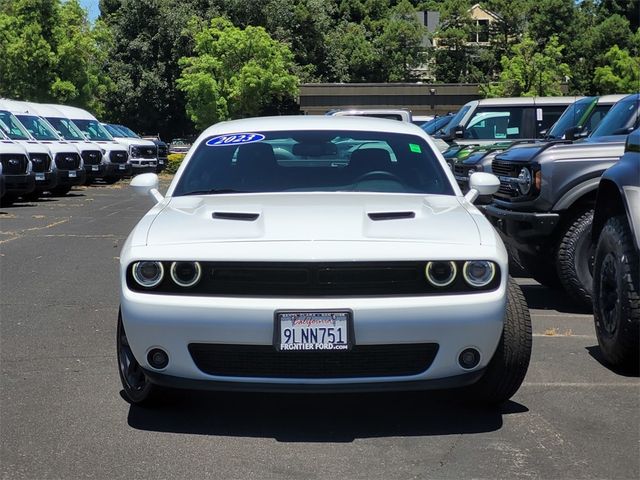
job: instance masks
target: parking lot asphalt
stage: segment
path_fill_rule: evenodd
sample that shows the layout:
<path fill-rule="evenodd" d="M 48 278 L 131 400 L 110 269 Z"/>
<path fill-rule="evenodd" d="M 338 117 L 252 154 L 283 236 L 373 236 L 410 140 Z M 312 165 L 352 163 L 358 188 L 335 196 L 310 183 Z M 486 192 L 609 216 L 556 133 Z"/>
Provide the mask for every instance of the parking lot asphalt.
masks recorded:
<path fill-rule="evenodd" d="M 534 336 L 532 361 L 524 384 L 511 401 L 498 409 L 473 408 L 457 401 L 454 394 L 428 392 L 343 395 L 303 395 L 182 392 L 171 403 L 152 410 L 131 406 L 121 397 L 115 357 L 115 335 L 118 304 L 118 254 L 130 230 L 151 205 L 151 199 L 137 197 L 123 184 L 75 188 L 69 196 L 0 208 L 0 443 L 0 471 L 3 479 L 148 478 L 302 479 L 517 478 L 587 478 L 636 479 L 640 477 L 640 379 L 634 374 L 612 371 L 601 363 L 591 314 L 568 303 L 561 293 L 550 291 L 528 278 L 518 278 L 531 308 Z"/>

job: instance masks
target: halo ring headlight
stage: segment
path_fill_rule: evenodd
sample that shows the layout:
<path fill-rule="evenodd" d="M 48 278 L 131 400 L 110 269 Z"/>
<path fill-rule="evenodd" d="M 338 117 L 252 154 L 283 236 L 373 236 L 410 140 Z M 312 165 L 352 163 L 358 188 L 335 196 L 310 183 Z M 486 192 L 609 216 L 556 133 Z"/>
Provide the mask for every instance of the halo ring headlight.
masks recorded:
<path fill-rule="evenodd" d="M 173 262 L 171 266 L 170 273 L 172 280 L 179 286 L 186 288 L 194 286 L 200 281 L 202 273 L 202 269 L 199 262 L 190 262 L 182 261 L 180 262 Z"/>
<path fill-rule="evenodd" d="M 132 274 L 135 281 L 144 288 L 152 288 L 160 284 L 164 276 L 164 268 L 161 262 L 155 261 L 140 261 L 135 263 L 132 268 Z"/>
<path fill-rule="evenodd" d="M 425 270 L 425 275 L 429 283 L 434 286 L 440 288 L 446 287 L 453 283 L 457 274 L 457 267 L 454 261 L 432 261 L 427 263 Z"/>
<path fill-rule="evenodd" d="M 481 288 L 487 286 L 494 278 L 497 271 L 493 262 L 482 260 L 466 261 L 463 268 L 463 276 L 466 283 L 475 288 Z"/>

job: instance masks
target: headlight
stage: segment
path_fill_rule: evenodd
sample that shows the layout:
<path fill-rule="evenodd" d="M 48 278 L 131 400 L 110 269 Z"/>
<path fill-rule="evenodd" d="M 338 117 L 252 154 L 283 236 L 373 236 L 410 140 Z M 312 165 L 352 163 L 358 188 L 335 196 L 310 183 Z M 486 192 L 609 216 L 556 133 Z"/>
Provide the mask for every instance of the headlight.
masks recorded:
<path fill-rule="evenodd" d="M 130 156 L 133 157 L 138 157 L 140 156 L 139 151 L 139 147 L 135 146 L 131 146 L 130 149 Z"/>
<path fill-rule="evenodd" d="M 494 279 L 496 270 L 495 266 L 492 262 L 480 260 L 466 261 L 463 268 L 463 276 L 465 280 L 470 286 L 478 288 L 486 286 Z"/>
<path fill-rule="evenodd" d="M 201 265 L 197 262 L 173 262 L 171 266 L 170 274 L 173 281 L 178 285 L 186 288 L 191 287 L 198 283 L 201 277 Z"/>
<path fill-rule="evenodd" d="M 457 268 L 455 262 L 451 261 L 437 261 L 433 262 L 429 262 L 426 266 L 425 271 L 425 275 L 430 284 L 436 287 L 445 287 L 451 284 L 455 279 L 457 272 Z"/>
<path fill-rule="evenodd" d="M 518 188 L 521 194 L 526 195 L 530 192 L 532 184 L 532 177 L 531 173 L 528 168 L 522 168 L 518 176 L 517 182 L 518 184 Z"/>
<path fill-rule="evenodd" d="M 143 261 L 134 263 L 132 270 L 133 277 L 138 284 L 146 288 L 152 288 L 158 285 L 162 281 L 164 274 L 164 269 L 162 263 L 155 261 Z"/>

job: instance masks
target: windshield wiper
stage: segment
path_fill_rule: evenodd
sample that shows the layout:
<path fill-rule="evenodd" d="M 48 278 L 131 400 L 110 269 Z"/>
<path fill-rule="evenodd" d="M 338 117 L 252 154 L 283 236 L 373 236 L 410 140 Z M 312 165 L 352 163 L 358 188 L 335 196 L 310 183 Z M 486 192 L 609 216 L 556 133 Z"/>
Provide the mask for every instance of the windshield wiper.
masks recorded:
<path fill-rule="evenodd" d="M 198 190 L 187 192 L 182 194 L 183 196 L 194 195 L 220 194 L 241 193 L 253 193 L 251 192 L 243 191 L 232 189 L 210 189 L 206 190 Z"/>

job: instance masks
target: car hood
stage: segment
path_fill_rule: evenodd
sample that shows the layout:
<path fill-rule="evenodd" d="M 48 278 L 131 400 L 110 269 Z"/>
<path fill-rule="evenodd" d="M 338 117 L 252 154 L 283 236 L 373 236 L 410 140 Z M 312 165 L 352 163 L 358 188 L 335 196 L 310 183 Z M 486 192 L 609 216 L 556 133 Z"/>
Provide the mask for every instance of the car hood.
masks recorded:
<path fill-rule="evenodd" d="M 153 141 L 143 139 L 131 138 L 115 137 L 115 141 L 123 145 L 130 146 L 157 146 Z"/>
<path fill-rule="evenodd" d="M 481 244 L 479 228 L 461 199 L 454 196 L 351 193 L 268 193 L 173 197 L 149 224 L 145 243 L 149 246 L 225 242 L 257 242 L 388 241 L 421 242 L 446 245 L 477 245 Z M 395 216 L 406 217 L 391 219 Z"/>

